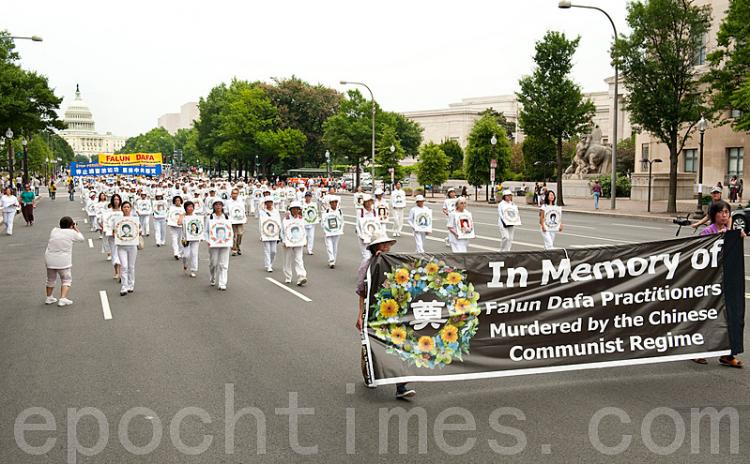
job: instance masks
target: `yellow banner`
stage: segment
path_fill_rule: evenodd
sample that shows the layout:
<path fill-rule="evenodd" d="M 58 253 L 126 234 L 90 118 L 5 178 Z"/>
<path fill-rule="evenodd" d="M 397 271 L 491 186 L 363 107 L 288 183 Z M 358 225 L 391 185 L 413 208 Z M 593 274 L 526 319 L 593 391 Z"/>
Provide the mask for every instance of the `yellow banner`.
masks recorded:
<path fill-rule="evenodd" d="M 98 164 L 103 165 L 149 165 L 162 164 L 162 153 L 132 153 L 130 154 L 98 154 Z"/>

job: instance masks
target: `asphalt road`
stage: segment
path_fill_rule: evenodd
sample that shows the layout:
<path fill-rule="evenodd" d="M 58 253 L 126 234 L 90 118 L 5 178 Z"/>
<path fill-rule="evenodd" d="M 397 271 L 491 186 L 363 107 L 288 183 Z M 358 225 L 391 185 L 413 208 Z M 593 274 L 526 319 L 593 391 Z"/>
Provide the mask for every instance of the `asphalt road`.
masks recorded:
<path fill-rule="evenodd" d="M 135 293 L 121 298 L 96 236 L 88 231 L 81 205 L 62 196 L 53 202 L 45 198 L 37 209 L 37 223 L 29 229 L 18 216 L 14 237 L 0 236 L 0 264 L 3 274 L 0 298 L 0 463 L 117 463 L 402 462 L 746 462 L 750 447 L 750 371 L 722 368 L 713 358 L 708 366 L 682 362 L 461 382 L 416 384 L 417 396 L 409 402 L 394 400 L 392 387 L 365 389 L 360 376 L 354 288 L 360 255 L 351 224 L 342 240 L 336 270 L 327 268 L 322 235 L 318 230 L 315 256 L 304 256 L 310 284 L 304 288 L 283 286 L 281 248 L 273 274 L 264 273 L 256 223 L 247 225 L 243 256 L 230 259 L 228 291 L 222 293 L 209 286 L 207 252 L 203 246 L 198 279 L 187 278 L 167 248 L 155 248 L 152 235 L 137 259 Z M 555 244 L 560 247 L 592 247 L 671 238 L 677 228 L 664 223 L 569 214 Z M 93 243 L 76 244 L 74 255 L 72 306 L 63 309 L 43 304 L 44 252 L 49 231 L 63 214 L 75 217 Z M 479 237 L 471 242 L 470 252 L 499 249 L 494 210 L 473 209 Z M 516 233 L 514 250 L 542 249 L 535 213 L 522 210 L 523 224 Z M 737 413 L 738 424 L 721 421 L 713 450 L 708 423 L 691 421 L 696 412 L 712 407 Z M 398 406 L 415 415 L 404 429 L 404 446 L 400 451 L 398 420 L 388 422 L 380 417 Z M 444 252 L 445 220 L 435 210 L 435 232 L 426 244 L 427 252 Z M 393 251 L 414 251 L 414 240 L 405 233 Z M 624 449 L 612 456 L 601 452 L 622 442 Z M 41 424 L 37 430 L 18 434 L 22 424 Z M 353 221 L 353 209 L 344 198 L 347 221 Z M 105 295 L 112 317 L 107 320 L 101 295 Z M 590 431 L 601 411 L 611 413 Z M 300 415 L 290 416 L 289 409 L 296 405 Z M 241 414 L 232 433 L 234 413 Z M 417 427 L 420 414 L 425 428 Z"/>

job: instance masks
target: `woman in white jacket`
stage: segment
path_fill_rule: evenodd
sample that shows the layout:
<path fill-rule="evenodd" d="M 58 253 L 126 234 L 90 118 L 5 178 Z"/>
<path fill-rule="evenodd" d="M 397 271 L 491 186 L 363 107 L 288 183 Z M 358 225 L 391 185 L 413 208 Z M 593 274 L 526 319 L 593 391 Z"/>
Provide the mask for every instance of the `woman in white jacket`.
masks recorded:
<path fill-rule="evenodd" d="M 0 198 L 0 209 L 2 209 L 3 220 L 6 230 L 6 235 L 12 235 L 13 231 L 13 222 L 20 205 L 17 197 L 13 195 L 10 187 L 6 187 L 3 192 L 3 194 Z"/>
<path fill-rule="evenodd" d="M 86 240 L 71 217 L 65 216 L 59 221 L 59 228 L 52 228 L 45 253 L 45 260 L 47 272 L 45 304 L 53 304 L 57 302 L 60 307 L 70 305 L 74 302 L 67 298 L 72 284 L 72 250 L 73 242 Z M 60 299 L 52 297 L 58 276 L 61 282 Z"/>

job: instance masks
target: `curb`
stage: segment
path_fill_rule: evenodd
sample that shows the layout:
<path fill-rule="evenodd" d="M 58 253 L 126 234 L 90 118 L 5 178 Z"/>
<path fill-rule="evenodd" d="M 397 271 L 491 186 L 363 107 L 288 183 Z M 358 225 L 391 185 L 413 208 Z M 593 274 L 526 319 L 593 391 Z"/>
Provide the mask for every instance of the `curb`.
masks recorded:
<path fill-rule="evenodd" d="M 571 209 L 565 207 L 564 212 L 578 214 L 611 218 L 632 218 L 647 221 L 657 221 L 672 224 L 674 219 L 678 216 L 685 216 L 689 211 L 677 213 L 673 216 L 630 214 L 615 212 L 604 210 L 595 211 L 575 209 Z M 480 202 L 470 202 L 469 207 L 476 208 L 495 209 L 496 205 Z M 530 210 L 537 211 L 538 207 L 517 203 L 519 210 Z M 441 200 L 426 198 L 425 202 L 429 204 L 442 204 Z M 338 195 L 347 196 L 353 196 L 353 193 L 347 192 L 337 192 Z M 414 198 L 407 196 L 407 199 Z"/>

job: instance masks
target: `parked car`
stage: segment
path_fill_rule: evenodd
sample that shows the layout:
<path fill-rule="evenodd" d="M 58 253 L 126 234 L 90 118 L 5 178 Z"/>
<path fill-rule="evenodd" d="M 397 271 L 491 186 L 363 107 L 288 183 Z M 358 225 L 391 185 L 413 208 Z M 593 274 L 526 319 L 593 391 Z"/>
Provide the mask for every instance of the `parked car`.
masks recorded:
<path fill-rule="evenodd" d="M 750 233 L 750 208 L 741 208 L 732 212 L 732 223 L 734 229 L 744 229 L 745 233 Z"/>

